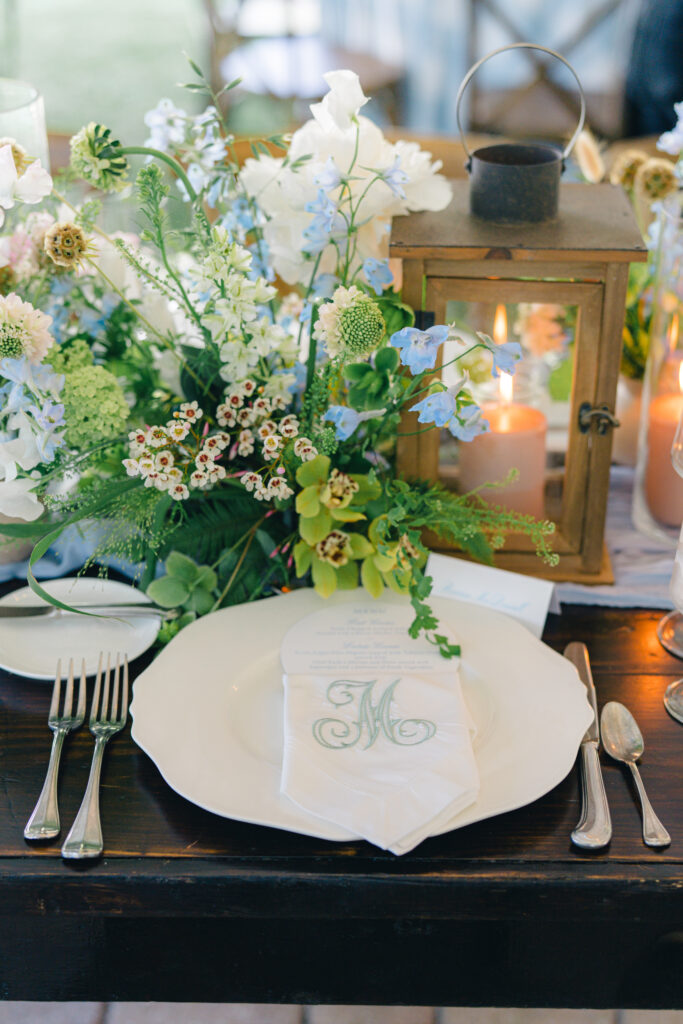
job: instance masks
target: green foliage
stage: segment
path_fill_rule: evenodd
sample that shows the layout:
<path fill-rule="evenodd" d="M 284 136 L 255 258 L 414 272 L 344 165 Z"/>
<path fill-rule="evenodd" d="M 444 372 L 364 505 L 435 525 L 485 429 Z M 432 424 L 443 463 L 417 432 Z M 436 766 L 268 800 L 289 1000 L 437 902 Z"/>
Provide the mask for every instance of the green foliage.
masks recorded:
<path fill-rule="evenodd" d="M 411 307 L 401 301 L 400 294 L 392 289 L 384 291 L 381 297 L 375 300 L 383 315 L 386 326 L 386 332 L 389 337 L 403 328 L 413 326 L 415 321 L 415 316 Z"/>
<path fill-rule="evenodd" d="M 124 431 L 129 411 L 123 392 L 114 375 L 102 366 L 84 365 L 67 374 L 62 396 L 67 426 L 66 439 L 69 445 L 81 451 L 89 448 L 101 442 L 115 438 Z"/>
<path fill-rule="evenodd" d="M 208 613 L 214 605 L 218 580 L 217 574 L 210 566 L 197 564 L 194 560 L 178 551 L 172 551 L 165 562 L 166 573 L 152 581 L 148 586 L 146 592 L 152 601 L 164 608 L 181 608 L 187 618 Z"/>

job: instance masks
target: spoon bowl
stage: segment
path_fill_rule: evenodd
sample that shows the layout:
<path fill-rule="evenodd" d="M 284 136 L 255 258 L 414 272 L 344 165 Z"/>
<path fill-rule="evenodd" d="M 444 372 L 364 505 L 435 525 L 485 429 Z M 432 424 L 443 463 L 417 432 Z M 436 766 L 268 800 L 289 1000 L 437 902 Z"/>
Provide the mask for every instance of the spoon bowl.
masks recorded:
<path fill-rule="evenodd" d="M 643 839 L 647 846 L 658 847 L 668 846 L 671 841 L 669 834 L 657 817 L 648 798 L 636 763 L 645 750 L 642 734 L 633 716 L 625 706 L 617 702 L 610 702 L 603 706 L 601 717 L 601 735 L 604 748 L 612 758 L 629 766 L 641 801 L 643 820 Z"/>

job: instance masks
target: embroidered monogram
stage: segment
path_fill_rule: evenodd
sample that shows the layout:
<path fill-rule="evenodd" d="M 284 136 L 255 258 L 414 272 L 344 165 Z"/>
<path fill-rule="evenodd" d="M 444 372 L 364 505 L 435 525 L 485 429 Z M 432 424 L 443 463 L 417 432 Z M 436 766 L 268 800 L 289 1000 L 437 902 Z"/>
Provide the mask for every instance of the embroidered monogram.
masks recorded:
<path fill-rule="evenodd" d="M 341 749 L 354 746 L 365 738 L 364 750 L 370 748 L 381 734 L 392 743 L 403 746 L 418 745 L 431 739 L 436 733 L 436 723 L 424 719 L 392 717 L 392 702 L 400 677 L 388 685 L 377 702 L 373 702 L 373 689 L 377 681 L 336 680 L 327 687 L 326 698 L 336 708 L 348 707 L 352 710 L 355 704 L 356 716 L 348 719 L 329 717 L 319 719 L 313 723 L 313 735 L 319 744 L 330 749 Z"/>

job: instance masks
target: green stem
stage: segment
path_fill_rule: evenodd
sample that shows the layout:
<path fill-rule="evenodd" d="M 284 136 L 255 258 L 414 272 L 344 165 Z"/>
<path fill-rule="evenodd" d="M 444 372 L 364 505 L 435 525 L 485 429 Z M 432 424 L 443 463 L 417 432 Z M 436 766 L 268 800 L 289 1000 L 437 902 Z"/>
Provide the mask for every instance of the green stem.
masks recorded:
<path fill-rule="evenodd" d="M 223 591 L 211 610 L 214 611 L 220 607 L 231 587 L 235 579 L 253 541 L 259 526 L 263 519 L 262 519 L 254 525 L 249 532 L 251 534 L 229 579 Z"/>
<path fill-rule="evenodd" d="M 140 581 L 140 588 L 144 593 L 147 588 L 155 577 L 156 568 L 158 559 L 158 551 L 150 547 L 148 550 L 145 568 Z M 152 534 L 156 530 L 161 528 L 172 501 L 168 495 L 163 495 L 159 502 L 154 515 L 152 523 Z"/>
<path fill-rule="evenodd" d="M 192 202 L 196 201 L 198 197 L 188 177 L 179 161 L 160 150 L 148 147 L 123 147 L 120 151 L 120 155 L 138 155 L 151 156 L 167 164 L 174 172 L 183 183 Z"/>

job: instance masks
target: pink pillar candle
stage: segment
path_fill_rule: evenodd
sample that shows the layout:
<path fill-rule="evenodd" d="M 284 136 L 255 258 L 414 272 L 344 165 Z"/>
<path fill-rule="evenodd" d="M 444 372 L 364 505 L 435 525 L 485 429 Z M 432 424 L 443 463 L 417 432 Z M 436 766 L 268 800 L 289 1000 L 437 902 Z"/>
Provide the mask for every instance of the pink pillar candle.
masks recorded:
<path fill-rule="evenodd" d="M 544 489 L 546 458 L 546 419 L 542 412 L 529 406 L 516 403 L 486 404 L 482 407 L 483 418 L 489 421 L 490 430 L 459 447 L 459 476 L 461 492 L 469 491 L 487 482 L 494 482 L 505 479 L 511 468 L 519 470 L 518 480 L 505 486 L 481 491 L 482 498 L 492 504 L 499 504 L 511 510 L 544 518 Z"/>
<path fill-rule="evenodd" d="M 678 476 L 671 463 L 671 449 L 674 437 L 683 408 L 683 394 L 668 393 L 656 396 L 650 404 L 648 414 L 647 461 L 645 471 L 645 495 L 649 509 L 653 517 L 664 525 L 678 527 L 683 521 L 683 480 Z"/>

